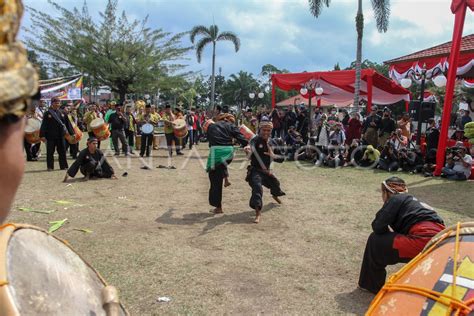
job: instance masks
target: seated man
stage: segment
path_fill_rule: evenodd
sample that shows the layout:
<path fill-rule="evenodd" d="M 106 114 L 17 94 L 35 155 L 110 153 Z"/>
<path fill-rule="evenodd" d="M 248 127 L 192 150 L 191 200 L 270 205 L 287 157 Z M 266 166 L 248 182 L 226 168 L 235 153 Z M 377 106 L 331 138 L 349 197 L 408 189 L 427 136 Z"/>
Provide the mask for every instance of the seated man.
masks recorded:
<path fill-rule="evenodd" d="M 392 143 L 392 144 L 396 150 L 400 150 L 402 148 L 407 148 L 408 144 L 408 138 L 402 134 L 402 130 L 400 128 L 390 135 L 389 142 Z"/>
<path fill-rule="evenodd" d="M 442 177 L 445 177 L 451 180 L 466 180 L 470 178 L 473 162 L 473 158 L 467 153 L 467 149 L 461 144 L 456 144 L 456 147 L 450 148 L 448 149 L 446 158 L 447 160 L 446 164 L 444 168 L 442 168 Z"/>
<path fill-rule="evenodd" d="M 404 148 L 400 148 L 398 155 L 398 160 L 400 168 L 404 171 L 412 173 L 421 172 L 423 168 L 424 163 L 422 154 L 419 150 L 415 150 Z"/>
<path fill-rule="evenodd" d="M 408 190 L 404 181 L 397 177 L 392 177 L 382 182 L 382 198 L 385 204 L 377 213 L 372 223 L 373 231 L 370 235 L 366 244 L 358 285 L 361 289 L 376 293 L 384 286 L 386 275 L 386 266 L 409 261 L 421 252 L 432 237 L 445 228 L 443 220 L 438 215 L 433 208 L 426 204 L 417 200 L 414 196 L 407 194 Z"/>
<path fill-rule="evenodd" d="M 398 158 L 398 153 L 390 142 L 387 142 L 382 150 L 379 162 L 379 169 L 386 170 L 384 171 L 392 172 L 397 171 L 399 167 Z"/>
<path fill-rule="evenodd" d="M 101 150 L 97 148 L 98 142 L 95 137 L 92 137 L 87 140 L 87 148 L 81 151 L 75 161 L 67 171 L 63 182 L 67 182 L 67 181 L 71 176 L 73 179 L 79 170 L 84 176 L 86 180 L 93 178 L 106 178 L 117 179 L 114 174 L 114 170 L 107 161 L 104 155 Z"/>

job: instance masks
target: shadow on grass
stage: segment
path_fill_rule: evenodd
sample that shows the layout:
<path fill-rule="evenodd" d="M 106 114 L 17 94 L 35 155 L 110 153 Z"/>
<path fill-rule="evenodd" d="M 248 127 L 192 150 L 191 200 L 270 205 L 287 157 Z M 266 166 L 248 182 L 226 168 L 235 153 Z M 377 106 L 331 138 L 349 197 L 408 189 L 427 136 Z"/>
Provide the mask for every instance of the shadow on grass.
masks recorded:
<path fill-rule="evenodd" d="M 214 214 L 209 212 L 203 213 L 196 213 L 184 214 L 183 217 L 174 217 L 173 212 L 177 210 L 171 207 L 169 210 L 155 220 L 156 223 L 171 225 L 183 225 L 206 224 L 199 236 L 205 235 L 216 227 L 229 223 L 230 224 L 250 224 L 255 225 L 253 222 L 254 211 L 250 211 L 238 213 L 226 214 Z M 262 210 L 262 213 L 269 211 L 278 205 L 275 203 L 271 203 L 264 206 Z"/>
<path fill-rule="evenodd" d="M 338 309 L 343 312 L 353 314 L 360 315 L 364 315 L 368 309 L 370 304 L 374 297 L 373 294 L 357 289 L 352 290 L 354 291 L 343 293 L 338 294 L 334 297 L 338 305 Z"/>
<path fill-rule="evenodd" d="M 434 179 L 430 179 L 409 184 L 409 194 L 411 194 L 435 208 L 440 208 L 448 211 L 452 211 L 464 216 L 474 217 L 474 184 L 465 181 L 461 182 L 455 181 L 447 181 L 439 179 Z M 412 187 L 414 185 L 430 181 L 433 183 L 419 186 Z"/>
<path fill-rule="evenodd" d="M 38 170 L 27 170 L 23 173 L 28 174 L 44 173 L 51 172 L 60 171 L 65 172 L 65 170 L 57 169 L 53 169 L 55 170 L 50 171 L 46 169 L 42 169 Z"/>

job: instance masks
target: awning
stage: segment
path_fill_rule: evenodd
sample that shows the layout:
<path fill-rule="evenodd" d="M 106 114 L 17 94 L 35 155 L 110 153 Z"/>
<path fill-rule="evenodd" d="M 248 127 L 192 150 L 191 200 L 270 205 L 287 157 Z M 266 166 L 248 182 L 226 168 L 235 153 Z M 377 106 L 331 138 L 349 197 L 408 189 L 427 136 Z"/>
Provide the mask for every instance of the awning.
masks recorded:
<path fill-rule="evenodd" d="M 341 71 L 312 72 L 281 74 L 274 74 L 271 76 L 272 84 L 272 106 L 276 107 L 275 96 L 275 88 L 277 87 L 285 91 L 294 90 L 298 91 L 306 84 L 310 82 L 323 88 L 323 93 L 319 98 L 324 102 L 331 104 L 346 104 L 353 101 L 354 96 L 355 78 L 355 70 L 345 70 Z M 372 69 L 361 69 L 360 99 L 367 100 L 369 110 L 373 102 L 382 105 L 397 103 L 402 100 L 409 101 L 410 97 L 409 91 L 396 84 L 391 80 L 378 73 Z M 308 95 L 302 97 L 308 98 Z"/>
<path fill-rule="evenodd" d="M 310 105 L 309 104 L 309 99 L 304 97 L 300 95 L 297 95 L 281 101 L 276 104 L 277 107 L 282 106 L 288 106 L 299 105 L 303 104 L 306 106 Z M 331 103 L 321 99 L 320 106 L 325 107 L 333 106 L 338 107 L 348 107 L 352 105 L 353 101 L 354 100 L 349 100 L 349 101 L 337 104 Z M 311 99 L 311 104 L 316 105 L 318 101 L 319 97 L 316 96 Z"/>
<path fill-rule="evenodd" d="M 410 69 L 419 73 L 425 64 L 428 74 L 431 74 L 435 67 L 437 67 L 446 73 L 449 67 L 448 57 L 451 51 L 452 42 L 448 42 L 401 57 L 383 62 L 391 66 L 389 71 L 390 77 L 398 82 L 402 79 L 407 77 L 407 74 Z M 474 34 L 470 34 L 462 38 L 459 60 L 456 74 L 459 79 L 474 79 Z M 464 81 L 465 85 L 468 86 L 468 81 Z"/>

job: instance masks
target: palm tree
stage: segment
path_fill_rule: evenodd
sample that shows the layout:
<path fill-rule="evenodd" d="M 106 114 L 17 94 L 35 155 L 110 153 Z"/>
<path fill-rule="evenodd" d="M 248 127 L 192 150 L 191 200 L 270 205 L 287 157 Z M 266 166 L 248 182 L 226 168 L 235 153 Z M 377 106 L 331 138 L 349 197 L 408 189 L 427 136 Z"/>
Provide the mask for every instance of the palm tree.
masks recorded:
<path fill-rule="evenodd" d="M 362 8 L 362 0 L 358 0 L 358 8 L 356 18 L 357 42 L 356 65 L 356 74 L 354 98 L 354 106 L 358 107 L 359 103 L 360 85 L 362 50 L 362 45 L 364 22 L 364 18 Z M 376 21 L 376 25 L 379 32 L 386 32 L 389 24 L 390 8 L 390 0 L 371 0 L 373 10 Z M 317 18 L 321 13 L 324 6 L 329 7 L 330 3 L 330 0 L 308 0 L 311 14 Z"/>
<path fill-rule="evenodd" d="M 234 100 L 238 104 L 241 111 L 245 105 L 251 103 L 249 95 L 250 93 L 255 92 L 258 88 L 258 83 L 255 79 L 251 73 L 241 71 L 237 74 L 232 74 L 225 84 L 224 94 L 227 99 Z"/>
<path fill-rule="evenodd" d="M 215 90 L 215 57 L 216 43 L 219 41 L 231 41 L 234 45 L 236 53 L 240 48 L 240 40 L 237 35 L 232 32 L 227 31 L 219 34 L 219 30 L 217 25 L 211 25 L 209 28 L 202 25 L 198 25 L 191 30 L 190 37 L 191 42 L 194 44 L 195 40 L 198 35 L 202 35 L 201 39 L 197 42 L 196 47 L 196 53 L 197 59 L 200 64 L 201 61 L 202 53 L 204 49 L 208 44 L 212 43 L 213 47 L 212 62 L 211 91 L 211 108 L 215 109 L 214 108 Z"/>

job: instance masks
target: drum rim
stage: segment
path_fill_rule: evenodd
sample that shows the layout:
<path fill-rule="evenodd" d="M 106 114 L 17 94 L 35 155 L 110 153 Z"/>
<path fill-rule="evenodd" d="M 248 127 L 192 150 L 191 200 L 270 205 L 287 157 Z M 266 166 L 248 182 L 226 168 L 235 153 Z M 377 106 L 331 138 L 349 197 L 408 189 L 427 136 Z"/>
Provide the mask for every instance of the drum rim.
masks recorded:
<path fill-rule="evenodd" d="M 0 311 L 6 311 L 8 315 L 14 315 L 12 316 L 20 315 L 17 307 L 13 304 L 13 300 L 7 276 L 8 271 L 6 258 L 7 256 L 8 244 L 15 231 L 23 229 L 33 229 L 45 233 L 45 234 L 54 238 L 58 241 L 62 243 L 74 253 L 89 268 L 93 271 L 100 281 L 105 287 L 109 285 L 96 269 L 77 252 L 72 247 L 67 241 L 52 234 L 42 228 L 33 225 L 20 223 L 8 223 L 0 226 L 0 252 L 5 255 L 3 259 L 0 259 L 0 282 L 5 281 L 7 283 L 0 287 L 0 298 L 1 306 Z M 130 315 L 121 302 L 119 302 L 122 310 L 124 311 L 125 315 Z"/>
<path fill-rule="evenodd" d="M 426 251 L 435 243 L 441 238 L 445 235 L 448 234 L 447 238 L 456 236 L 456 230 L 457 224 L 455 224 L 448 227 L 441 231 L 433 237 L 431 239 L 425 246 L 422 252 Z M 469 235 L 474 234 L 474 221 L 469 221 L 471 222 L 466 222 L 460 223 L 460 235 Z"/>

